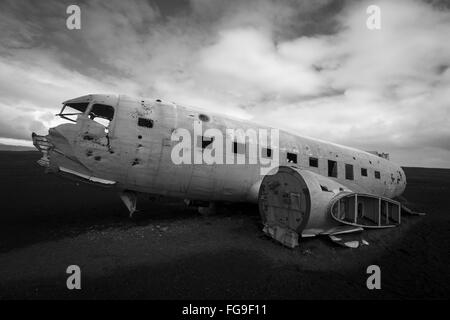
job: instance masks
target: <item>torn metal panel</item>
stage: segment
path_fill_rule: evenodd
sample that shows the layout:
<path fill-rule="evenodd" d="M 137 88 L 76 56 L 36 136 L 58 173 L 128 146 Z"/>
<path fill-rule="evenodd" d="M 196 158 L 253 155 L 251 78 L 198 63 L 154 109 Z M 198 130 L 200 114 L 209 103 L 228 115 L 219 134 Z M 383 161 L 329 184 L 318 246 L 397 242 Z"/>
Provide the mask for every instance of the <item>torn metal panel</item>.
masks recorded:
<path fill-rule="evenodd" d="M 265 233 L 272 238 L 286 246 L 290 248 L 294 248 L 298 246 L 298 233 L 290 229 L 282 227 L 283 226 L 277 225 L 272 225 L 266 224 L 263 229 L 264 234 Z"/>
<path fill-rule="evenodd" d="M 360 244 L 360 242 L 356 240 L 346 240 L 340 237 L 333 235 L 329 235 L 329 239 L 333 241 L 335 243 L 348 248 L 358 248 Z"/>
<path fill-rule="evenodd" d="M 328 238 L 336 244 L 348 248 L 357 248 L 361 246 L 367 246 L 370 244 L 366 240 L 362 238 L 361 234 L 357 235 L 353 234 L 342 234 L 338 235 L 334 234 L 335 235 L 329 235 Z"/>

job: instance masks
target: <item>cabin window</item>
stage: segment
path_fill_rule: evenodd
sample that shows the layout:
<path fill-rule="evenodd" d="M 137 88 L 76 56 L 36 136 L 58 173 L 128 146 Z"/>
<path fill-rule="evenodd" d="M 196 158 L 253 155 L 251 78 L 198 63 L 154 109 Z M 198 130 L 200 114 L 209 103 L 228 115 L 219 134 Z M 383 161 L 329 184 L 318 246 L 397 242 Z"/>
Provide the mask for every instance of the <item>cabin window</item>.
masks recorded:
<path fill-rule="evenodd" d="M 245 144 L 240 143 L 236 142 L 233 142 L 233 153 L 241 154 L 245 154 Z"/>
<path fill-rule="evenodd" d="M 337 177 L 337 162 L 332 160 L 328 160 L 328 176 L 331 177 Z"/>
<path fill-rule="evenodd" d="M 144 118 L 140 118 L 142 117 L 138 118 L 138 126 L 144 127 L 151 128 L 153 127 L 153 123 L 154 123 L 152 119 Z"/>
<path fill-rule="evenodd" d="M 288 152 L 287 155 L 287 162 L 290 163 L 295 163 L 296 165 L 297 161 L 297 154 Z"/>
<path fill-rule="evenodd" d="M 271 158 L 272 156 L 272 150 L 269 148 L 262 148 L 262 156 L 266 158 Z"/>
<path fill-rule="evenodd" d="M 310 157 L 309 160 L 309 166 L 312 167 L 318 167 L 318 158 Z"/>
<path fill-rule="evenodd" d="M 375 171 L 374 174 L 374 175 L 376 179 L 380 179 L 380 172 L 379 171 Z"/>
<path fill-rule="evenodd" d="M 361 168 L 361 176 L 367 176 L 367 169 L 365 168 Z"/>
<path fill-rule="evenodd" d="M 345 164 L 345 178 L 349 180 L 354 180 L 354 176 L 353 165 L 349 164 Z"/>
<path fill-rule="evenodd" d="M 214 137 L 207 137 L 203 136 L 199 138 L 202 138 L 198 140 L 200 140 L 199 146 L 200 145 L 202 149 L 204 149 L 211 145 L 214 140 Z"/>

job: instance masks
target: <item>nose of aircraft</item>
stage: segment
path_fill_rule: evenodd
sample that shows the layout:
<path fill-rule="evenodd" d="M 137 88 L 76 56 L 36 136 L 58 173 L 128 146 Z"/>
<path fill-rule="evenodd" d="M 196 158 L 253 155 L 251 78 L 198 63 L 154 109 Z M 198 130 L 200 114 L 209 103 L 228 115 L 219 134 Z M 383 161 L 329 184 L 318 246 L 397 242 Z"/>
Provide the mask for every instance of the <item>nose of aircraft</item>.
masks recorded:
<path fill-rule="evenodd" d="M 67 157 L 71 158 L 75 157 L 71 143 L 73 140 L 75 134 L 72 129 L 72 125 L 68 125 L 62 124 L 62 125 L 49 129 L 49 133 L 47 136 L 48 141 L 54 146 L 54 149 L 63 154 Z"/>
<path fill-rule="evenodd" d="M 53 172 L 57 172 L 64 169 L 73 170 L 89 176 L 90 172 L 76 157 L 73 144 L 77 135 L 73 124 L 63 124 L 53 128 L 50 128 L 47 136 L 39 136 L 33 133 L 32 137 L 34 144 L 43 154 L 43 158 L 37 162 L 46 167 Z"/>

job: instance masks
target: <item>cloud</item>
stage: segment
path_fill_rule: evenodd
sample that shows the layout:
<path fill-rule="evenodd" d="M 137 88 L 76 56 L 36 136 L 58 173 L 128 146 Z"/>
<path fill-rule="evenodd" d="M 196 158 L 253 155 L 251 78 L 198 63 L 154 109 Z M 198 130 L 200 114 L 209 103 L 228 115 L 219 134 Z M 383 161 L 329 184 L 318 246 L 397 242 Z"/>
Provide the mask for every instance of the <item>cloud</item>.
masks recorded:
<path fill-rule="evenodd" d="M 283 55 L 267 36 L 253 29 L 239 29 L 220 33 L 218 42 L 204 49 L 201 56 L 202 66 L 205 73 L 209 73 L 209 78 L 219 78 L 223 85 L 227 83 L 232 83 L 233 90 L 256 92 L 260 95 L 277 95 L 287 97 L 298 97 L 312 95 L 318 95 L 326 90 L 324 80 L 314 69 L 312 64 L 304 62 L 308 59 L 306 52 L 304 61 L 290 60 L 288 56 Z"/>
<path fill-rule="evenodd" d="M 82 13 L 82 30 L 69 31 L 65 27 L 67 1 L 5 1 L 1 3 L 0 19 L 0 138 L 26 139 L 34 129 L 43 133 L 56 122 L 51 117 L 66 99 L 94 92 L 112 92 L 166 99 L 254 120 L 306 135 L 362 148 L 390 152 L 392 159 L 404 165 L 450 167 L 450 91 L 450 42 L 446 41 L 450 30 L 450 11 L 440 2 L 402 1 L 353 2 L 347 1 L 195 0 L 168 5 L 161 1 L 98 1 L 80 1 Z M 381 30 L 371 31 L 366 28 L 367 8 L 372 3 L 381 8 Z"/>

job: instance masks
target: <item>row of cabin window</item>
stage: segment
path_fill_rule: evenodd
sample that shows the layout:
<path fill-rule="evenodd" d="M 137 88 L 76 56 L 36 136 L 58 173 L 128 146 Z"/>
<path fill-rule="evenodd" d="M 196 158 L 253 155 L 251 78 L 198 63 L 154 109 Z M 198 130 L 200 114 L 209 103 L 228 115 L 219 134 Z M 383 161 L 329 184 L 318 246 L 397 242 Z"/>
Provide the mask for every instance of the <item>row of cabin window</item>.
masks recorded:
<path fill-rule="evenodd" d="M 337 177 L 337 162 L 332 160 L 328 160 L 328 176 L 333 177 Z M 353 165 L 349 164 L 345 164 L 345 178 L 349 180 L 354 180 Z M 234 153 L 245 154 L 245 144 L 233 142 L 233 149 L 232 147 Z M 138 125 L 141 126 L 151 128 L 153 127 L 153 120 L 144 118 L 138 118 Z M 201 143 L 202 150 L 210 145 L 213 141 L 213 137 L 206 137 L 202 136 Z M 297 154 L 293 153 L 287 152 L 287 163 L 297 163 Z M 309 160 L 309 167 L 318 167 L 318 158 L 310 157 Z M 269 148 L 263 148 L 263 156 L 270 158 L 272 155 L 272 150 Z M 361 176 L 367 176 L 367 168 L 361 168 Z M 374 175 L 376 179 L 380 179 L 380 172 L 375 170 Z"/>
<path fill-rule="evenodd" d="M 152 128 L 154 123 L 152 119 L 143 118 L 139 117 L 138 120 L 138 126 Z M 245 154 L 245 144 L 240 143 L 236 142 L 233 142 L 233 144 L 232 149 L 234 153 Z M 202 149 L 204 149 L 211 145 L 214 139 L 213 137 L 208 137 L 202 136 L 199 145 L 201 145 Z M 263 148 L 262 153 L 264 157 L 271 158 L 272 156 L 272 150 L 269 148 Z M 295 160 L 294 163 L 297 163 L 297 155 L 295 154 L 291 154 L 291 156 L 295 156 Z M 288 156 L 289 158 L 289 153 Z"/>
<path fill-rule="evenodd" d="M 332 160 L 328 160 L 328 176 L 331 177 L 337 177 L 338 173 L 337 171 L 338 167 L 337 166 L 337 162 Z M 354 180 L 354 176 L 353 165 L 349 164 L 345 164 L 345 178 L 349 180 Z M 312 167 L 318 167 L 318 158 L 310 157 L 309 160 L 309 166 Z M 361 176 L 365 176 L 366 177 L 368 176 L 368 172 L 367 168 L 361 168 Z M 376 179 L 380 179 L 381 175 L 379 171 L 374 171 L 374 176 Z"/>
<path fill-rule="evenodd" d="M 328 160 L 328 177 L 337 177 L 338 173 L 337 172 L 337 162 L 332 160 Z M 354 180 L 353 165 L 349 164 L 345 164 L 345 178 L 349 180 Z M 245 145 L 234 142 L 233 145 L 233 153 L 245 153 Z M 287 163 L 297 163 L 297 154 L 293 153 L 287 152 Z M 318 167 L 318 158 L 310 157 L 309 162 L 310 167 Z M 263 148 L 263 156 L 270 158 L 271 156 L 271 148 Z M 361 176 L 368 176 L 367 168 L 361 168 Z M 379 180 L 381 176 L 379 171 L 374 171 L 374 177 Z M 208 144 L 212 143 L 212 139 L 211 139 Z M 242 148 L 237 148 L 239 144 Z"/>
<path fill-rule="evenodd" d="M 338 173 L 337 170 L 337 162 L 332 160 L 328 160 L 328 177 L 337 177 Z M 353 165 L 349 164 L 345 164 L 345 178 L 349 180 L 354 180 L 354 176 Z M 233 153 L 245 154 L 245 144 L 234 142 L 232 149 Z M 202 149 L 206 148 L 213 142 L 213 138 L 207 137 L 202 137 L 201 143 Z M 297 163 L 297 154 L 293 153 L 287 152 L 287 163 Z M 309 160 L 309 167 L 318 167 L 318 158 L 310 157 Z M 263 156 L 270 158 L 272 155 L 272 150 L 269 148 L 263 148 Z M 368 176 L 367 168 L 361 168 L 361 176 Z M 380 171 L 374 171 L 374 176 L 376 179 L 380 179 Z"/>
<path fill-rule="evenodd" d="M 152 119 L 143 118 L 139 117 L 138 120 L 138 126 L 152 128 L 154 123 Z M 245 144 L 239 143 L 237 142 L 233 142 L 233 144 L 232 149 L 234 153 L 245 154 Z M 202 136 L 199 145 L 201 145 L 202 149 L 204 149 L 211 145 L 214 139 L 213 137 L 208 137 Z M 272 150 L 269 148 L 263 148 L 262 153 L 264 157 L 271 158 L 272 156 Z M 295 156 L 295 163 L 297 163 L 296 159 L 297 155 L 295 154 L 291 154 Z"/>
<path fill-rule="evenodd" d="M 236 142 L 233 142 L 232 148 L 232 152 L 238 154 L 245 154 L 245 144 L 240 143 Z M 201 145 L 202 149 L 204 149 L 211 145 L 214 139 L 213 137 L 206 137 L 202 136 Z M 262 155 L 267 158 L 271 158 L 272 156 L 272 150 L 269 148 L 262 148 Z"/>

